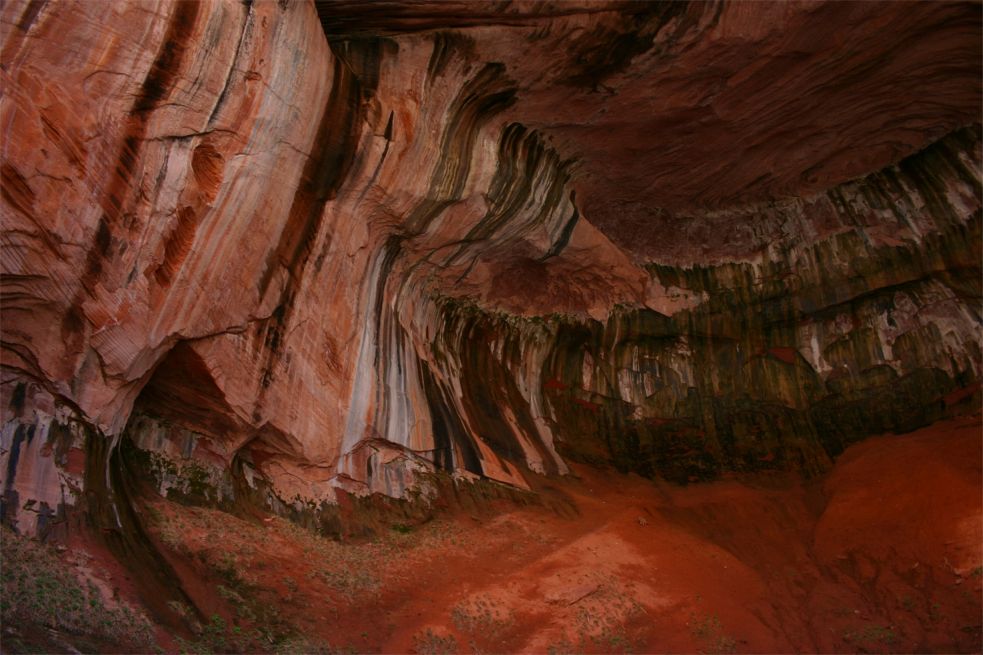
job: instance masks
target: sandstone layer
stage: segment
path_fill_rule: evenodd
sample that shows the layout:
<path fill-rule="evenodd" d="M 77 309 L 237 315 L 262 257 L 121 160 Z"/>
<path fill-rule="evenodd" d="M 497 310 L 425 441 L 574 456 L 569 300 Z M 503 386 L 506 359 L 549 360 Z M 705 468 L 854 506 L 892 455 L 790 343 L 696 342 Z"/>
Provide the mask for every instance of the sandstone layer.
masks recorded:
<path fill-rule="evenodd" d="M 754 4 L 209 2 L 70 3 L 11 0 L 2 7 L 3 288 L 2 383 L 4 520 L 27 532 L 56 530 L 80 504 L 97 525 L 127 533 L 124 460 L 140 461 L 162 493 L 219 505 L 252 504 L 284 514 L 329 516 L 348 496 L 430 497 L 434 471 L 527 488 L 532 474 L 566 474 L 570 460 L 600 463 L 679 482 L 710 480 L 730 470 L 826 470 L 845 447 L 873 433 L 910 431 L 946 416 L 980 410 L 980 6 L 973 4 L 810 3 Z"/>

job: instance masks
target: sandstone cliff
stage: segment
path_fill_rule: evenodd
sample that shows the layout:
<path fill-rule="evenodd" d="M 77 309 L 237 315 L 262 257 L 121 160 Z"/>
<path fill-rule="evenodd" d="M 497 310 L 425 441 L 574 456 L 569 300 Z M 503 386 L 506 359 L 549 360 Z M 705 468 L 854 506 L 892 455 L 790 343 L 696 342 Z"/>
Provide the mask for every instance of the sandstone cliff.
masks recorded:
<path fill-rule="evenodd" d="M 760 467 L 821 472 L 847 444 L 874 433 L 912 430 L 949 414 L 980 409 L 980 7 L 960 3 L 660 4 L 611 3 L 401 4 L 258 2 L 69 3 L 13 0 L 2 7 L 3 302 L 2 371 L 4 519 L 26 531 L 49 530 L 86 497 L 107 524 L 119 526 L 120 447 L 134 448 L 160 490 L 218 503 L 252 500 L 281 512 L 321 508 L 345 494 L 426 495 L 434 469 L 526 487 L 529 473 L 563 474 L 571 457 L 685 482 Z"/>

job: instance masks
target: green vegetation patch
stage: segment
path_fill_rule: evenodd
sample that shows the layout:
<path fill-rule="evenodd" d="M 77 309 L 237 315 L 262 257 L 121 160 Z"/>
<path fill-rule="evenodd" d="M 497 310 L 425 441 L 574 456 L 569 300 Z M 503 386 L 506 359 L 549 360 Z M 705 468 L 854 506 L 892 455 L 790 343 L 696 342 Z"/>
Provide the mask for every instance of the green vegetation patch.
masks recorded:
<path fill-rule="evenodd" d="M 53 547 L 2 528 L 2 550 L 3 556 L 0 591 L 0 621 L 7 629 L 4 635 L 4 652 L 43 652 L 52 646 L 48 639 L 85 651 L 102 650 L 108 645 L 130 652 L 153 652 L 155 645 L 151 624 L 143 614 L 122 602 L 109 605 L 91 580 L 81 581 L 70 564 L 63 560 Z M 45 635 L 44 643 L 33 643 L 32 635 Z"/>

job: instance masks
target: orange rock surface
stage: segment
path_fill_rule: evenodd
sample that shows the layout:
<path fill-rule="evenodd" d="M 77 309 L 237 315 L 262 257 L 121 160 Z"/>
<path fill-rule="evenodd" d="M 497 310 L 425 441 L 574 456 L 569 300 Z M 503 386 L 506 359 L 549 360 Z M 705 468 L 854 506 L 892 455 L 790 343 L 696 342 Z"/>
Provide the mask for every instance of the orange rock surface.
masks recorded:
<path fill-rule="evenodd" d="M 251 518 L 278 516 L 340 537 L 376 532 L 394 517 L 410 525 L 465 503 L 535 502 L 578 506 L 578 522 L 520 512 L 499 530 L 533 537 L 541 519 L 557 552 L 538 542 L 506 574 L 490 561 L 476 575 L 495 602 L 522 616 L 495 647 L 538 650 L 574 647 L 578 635 L 557 625 L 531 629 L 541 615 L 579 621 L 579 609 L 608 604 L 625 632 L 603 637 L 666 650 L 964 649 L 977 644 L 979 541 L 978 423 L 951 423 L 980 410 L 981 242 L 981 7 L 973 3 L 790 2 L 786 3 L 221 1 L 83 2 L 9 0 L 0 6 L 0 247 L 0 523 L 45 541 L 87 540 L 148 577 L 130 586 L 165 624 L 192 626 L 216 598 L 188 587 L 194 567 L 148 531 L 147 507 L 182 514 L 170 500 Z M 420 635 L 425 608 L 392 605 L 398 626 L 372 625 L 378 649 L 438 648 L 462 627 Z M 447 572 L 423 562 L 444 595 L 476 561 L 450 548 Z M 961 604 L 946 575 L 977 594 Z M 494 529 L 472 535 L 506 549 Z M 646 619 L 669 612 L 664 633 Z"/>

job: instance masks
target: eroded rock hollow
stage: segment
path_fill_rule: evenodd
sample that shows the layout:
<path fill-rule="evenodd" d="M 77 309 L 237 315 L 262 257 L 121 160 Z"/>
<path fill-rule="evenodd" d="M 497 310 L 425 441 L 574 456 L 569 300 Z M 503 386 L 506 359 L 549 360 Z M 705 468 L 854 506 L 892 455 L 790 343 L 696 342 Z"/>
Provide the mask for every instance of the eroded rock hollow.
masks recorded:
<path fill-rule="evenodd" d="M 93 530 L 128 566 L 150 571 L 146 588 L 162 590 L 156 611 L 179 622 L 163 604 L 176 576 L 144 529 L 136 497 L 150 493 L 243 516 L 276 515 L 333 535 L 369 534 L 393 512 L 416 521 L 453 495 L 530 496 L 578 466 L 675 485 L 704 485 L 746 474 L 822 479 L 848 447 L 870 436 L 905 433 L 981 411 L 981 8 L 975 3 L 339 2 L 84 2 L 9 0 L 0 10 L 2 33 L 2 521 L 23 534 L 68 541 L 73 530 Z M 980 510 L 962 490 L 957 569 L 979 567 Z M 737 648 L 838 649 L 844 642 L 789 638 Z M 975 623 L 951 642 L 912 639 L 912 648 L 974 648 L 980 633 Z"/>

